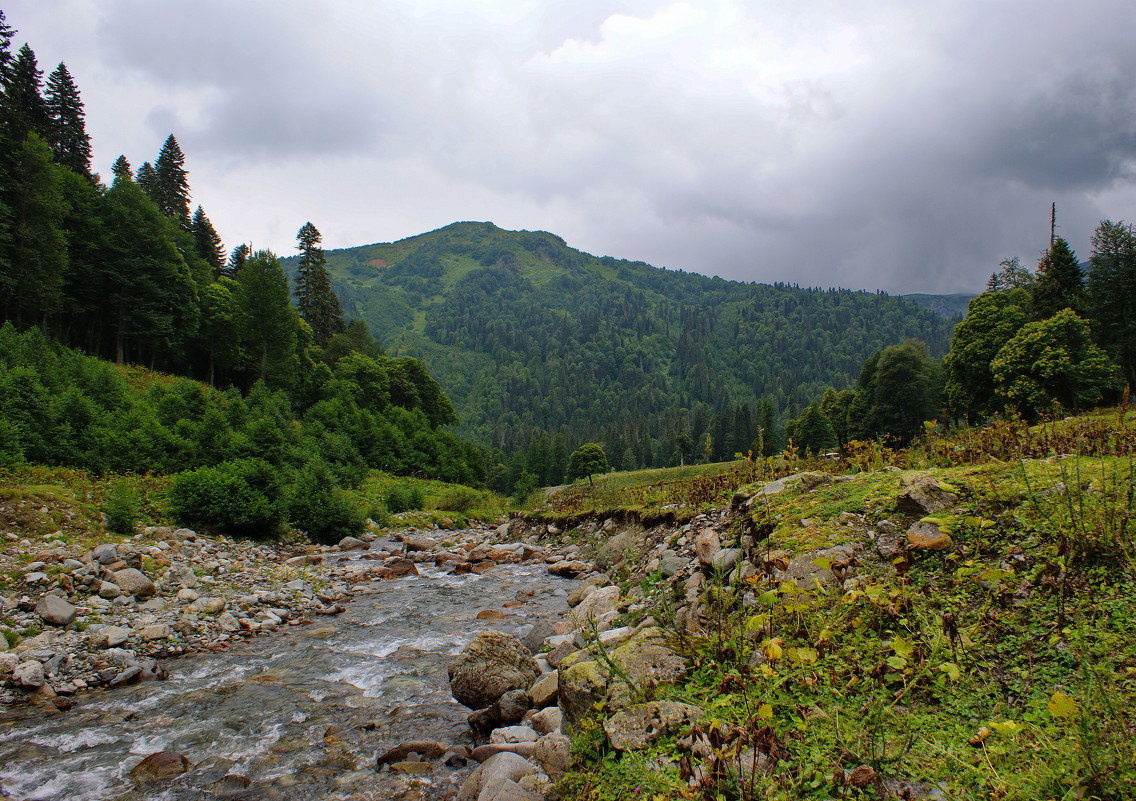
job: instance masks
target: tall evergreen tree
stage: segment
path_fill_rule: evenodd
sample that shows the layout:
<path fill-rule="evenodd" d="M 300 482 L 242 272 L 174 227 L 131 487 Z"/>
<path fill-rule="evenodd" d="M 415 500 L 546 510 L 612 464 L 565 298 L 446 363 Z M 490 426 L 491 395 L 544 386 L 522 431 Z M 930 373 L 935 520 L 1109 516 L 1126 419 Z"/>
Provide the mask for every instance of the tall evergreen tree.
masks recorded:
<path fill-rule="evenodd" d="M 1136 225 L 1105 220 L 1100 223 L 1092 239 L 1093 253 L 1091 257 L 1088 278 L 1088 291 L 1097 340 L 1108 354 L 1121 368 L 1125 381 L 1129 387 L 1136 388 Z"/>
<path fill-rule="evenodd" d="M 43 324 L 61 308 L 62 289 L 67 259 L 66 242 L 61 225 L 66 206 L 60 189 L 57 170 L 51 161 L 51 153 L 43 139 L 34 132 L 29 132 L 18 150 L 10 173 L 11 220 L 10 267 L 0 288 L 4 290 L 4 316 L 20 325 Z"/>
<path fill-rule="evenodd" d="M 11 143 L 22 143 L 28 133 L 34 132 L 45 140 L 50 140 L 51 134 L 49 112 L 42 94 L 42 72 L 39 68 L 35 54 L 30 45 L 24 44 L 11 63 L 4 89 L 5 121 Z"/>
<path fill-rule="evenodd" d="M 272 388 L 285 388 L 295 383 L 299 367 L 297 343 L 299 321 L 295 309 L 290 305 L 287 279 L 277 257 L 269 251 L 258 251 L 247 259 L 237 273 L 235 295 L 243 350 L 247 359 L 248 384 L 263 380 Z"/>
<path fill-rule="evenodd" d="M 7 24 L 4 13 L 1 9 L 0 12 L 0 85 L 5 85 L 12 59 L 10 49 L 12 40 L 16 31 Z"/>
<path fill-rule="evenodd" d="M 153 198 L 162 212 L 167 216 L 173 218 L 182 228 L 189 230 L 191 225 L 188 174 L 184 167 L 185 156 L 172 133 L 164 143 L 157 159 L 154 164 L 155 178 Z"/>
<path fill-rule="evenodd" d="M 65 64 L 61 62 L 47 80 L 45 100 L 48 112 L 51 135 L 49 141 L 56 163 L 83 175 L 89 175 L 91 154 L 90 140 L 85 127 L 85 114 L 79 92 Z"/>
<path fill-rule="evenodd" d="M 322 348 L 328 344 L 333 336 L 346 330 L 340 304 L 332 289 L 326 266 L 326 259 L 320 244 L 323 237 L 309 220 L 297 233 L 298 247 L 301 253 L 295 281 L 295 294 L 300 315 L 311 327 L 316 344 Z"/>
<path fill-rule="evenodd" d="M 133 177 L 132 168 L 129 162 L 124 155 L 119 155 L 112 166 L 113 181 L 116 183 L 123 180 L 132 181 Z"/>
<path fill-rule="evenodd" d="M 139 166 L 134 179 L 138 186 L 151 201 L 157 204 L 157 177 L 156 172 L 152 164 L 148 161 Z"/>
<path fill-rule="evenodd" d="M 1039 261 L 1033 293 L 1033 306 L 1036 319 L 1044 319 L 1052 316 L 1063 309 L 1070 308 L 1079 314 L 1084 308 L 1084 273 L 1066 240 L 1058 236 L 1049 250 Z"/>
<path fill-rule="evenodd" d="M 202 207 L 198 205 L 194 213 L 191 225 L 191 230 L 198 255 L 207 261 L 212 269 L 213 277 L 218 278 L 224 270 L 226 261 L 224 248 L 221 239 L 209 219 L 205 214 Z"/>
<path fill-rule="evenodd" d="M 241 243 L 233 248 L 230 255 L 224 271 L 225 276 L 235 279 L 239 272 L 251 253 L 251 247 L 245 243 Z"/>

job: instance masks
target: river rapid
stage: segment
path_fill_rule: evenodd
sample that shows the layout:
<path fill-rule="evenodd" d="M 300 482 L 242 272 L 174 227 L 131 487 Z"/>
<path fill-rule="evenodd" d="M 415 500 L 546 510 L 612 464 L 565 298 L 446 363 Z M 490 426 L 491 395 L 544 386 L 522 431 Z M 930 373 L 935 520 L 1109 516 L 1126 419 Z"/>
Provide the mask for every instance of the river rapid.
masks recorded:
<path fill-rule="evenodd" d="M 541 618 L 554 618 L 566 612 L 565 596 L 575 582 L 550 576 L 543 564 L 499 565 L 482 575 L 452 576 L 422 563 L 419 575 L 365 585 L 342 615 L 246 642 L 227 652 L 166 661 L 169 680 L 78 696 L 70 711 L 24 707 L 0 713 L 0 788 L 19 801 L 124 801 L 228 798 L 237 801 L 261 799 L 438 799 L 455 790 L 473 766 L 435 767 L 432 774 L 414 775 L 375 769 L 375 756 L 407 740 L 434 740 L 452 744 L 472 744 L 466 709 L 450 697 L 446 667 L 476 632 L 488 628 L 521 634 Z M 161 786 L 135 786 L 128 774 L 146 755 L 160 751 L 179 751 L 195 764 L 195 770 Z M 502 620 L 476 620 L 478 611 L 493 608 L 507 615 Z"/>

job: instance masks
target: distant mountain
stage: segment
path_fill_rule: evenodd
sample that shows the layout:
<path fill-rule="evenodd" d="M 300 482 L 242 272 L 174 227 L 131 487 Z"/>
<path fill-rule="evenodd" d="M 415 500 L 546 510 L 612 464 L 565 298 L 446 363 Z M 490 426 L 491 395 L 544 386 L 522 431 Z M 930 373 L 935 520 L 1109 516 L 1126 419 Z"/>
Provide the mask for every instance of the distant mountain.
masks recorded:
<path fill-rule="evenodd" d="M 975 294 L 958 293 L 947 295 L 917 294 L 907 294 L 900 297 L 928 309 L 945 318 L 961 320 L 966 315 L 969 301 L 978 295 Z"/>
<path fill-rule="evenodd" d="M 922 339 L 936 356 L 946 352 L 953 323 L 928 309 L 887 294 L 736 282 L 583 253 L 548 232 L 507 231 L 485 222 L 462 222 L 396 242 L 327 251 L 329 271 L 351 314 L 362 317 L 390 354 L 419 357 L 452 399 L 461 421 L 460 432 L 506 450 L 524 446 L 538 432 L 561 433 L 569 444 L 593 438 L 635 439 L 644 450 L 686 431 L 700 437 L 706 417 L 727 408 L 751 407 L 765 397 L 780 411 L 815 400 L 825 388 L 851 386 L 864 360 L 875 350 L 908 338 Z"/>

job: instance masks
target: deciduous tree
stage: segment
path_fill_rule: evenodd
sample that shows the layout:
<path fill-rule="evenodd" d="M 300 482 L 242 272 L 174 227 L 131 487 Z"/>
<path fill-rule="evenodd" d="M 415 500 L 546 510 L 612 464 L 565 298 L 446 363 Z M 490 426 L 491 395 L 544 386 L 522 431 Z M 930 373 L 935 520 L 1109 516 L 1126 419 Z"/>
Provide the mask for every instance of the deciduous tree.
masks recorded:
<path fill-rule="evenodd" d="M 590 484 L 594 484 L 592 476 L 597 473 L 601 474 L 607 472 L 609 468 L 605 452 L 601 445 L 593 442 L 583 444 L 570 455 L 566 469 L 567 477 L 571 480 L 587 476 Z"/>

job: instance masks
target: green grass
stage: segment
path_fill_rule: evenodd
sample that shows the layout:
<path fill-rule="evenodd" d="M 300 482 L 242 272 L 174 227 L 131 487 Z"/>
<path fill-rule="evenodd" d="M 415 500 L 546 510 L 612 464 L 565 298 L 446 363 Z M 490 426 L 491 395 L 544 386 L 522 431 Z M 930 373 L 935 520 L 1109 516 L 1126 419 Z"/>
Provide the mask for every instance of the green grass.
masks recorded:
<path fill-rule="evenodd" d="M 690 671 L 682 681 L 647 692 L 700 705 L 709 715 L 698 727 L 711 748 L 708 758 L 685 753 L 671 741 L 658 744 L 630 759 L 613 754 L 594 730 L 577 733 L 577 767 L 562 786 L 584 801 L 645 796 L 628 794 L 627 778 L 643 764 L 657 766 L 650 791 L 662 797 L 738 801 L 882 797 L 878 784 L 859 789 L 841 783 L 859 765 L 869 765 L 881 781 L 916 783 L 916 796 L 934 789 L 951 799 L 1123 799 L 1136 797 L 1136 598 L 1136 566 L 1129 523 L 1136 458 L 1122 452 L 1127 435 L 1116 414 L 1106 413 L 1026 432 L 997 428 L 886 456 L 905 469 L 898 472 L 845 464 L 853 479 L 806 490 L 800 482 L 751 506 L 752 520 L 770 533 L 754 555 L 787 550 L 791 559 L 843 542 L 861 542 L 858 588 L 800 588 L 766 573 L 709 578 L 701 598 L 709 626 L 700 632 L 675 632 L 675 645 L 688 659 Z M 950 531 L 954 546 L 947 552 L 911 552 L 895 567 L 880 559 L 867 533 L 887 518 L 902 532 L 916 520 L 895 508 L 902 484 L 924 471 L 959 495 L 958 508 L 934 515 Z M 682 601 L 682 587 L 655 580 L 642 582 L 656 618 L 665 622 Z M 729 760 L 751 745 L 770 752 L 774 769 L 740 781 Z M 681 761 L 701 769 L 691 787 L 675 766 Z M 1016 449 L 1032 456 L 1004 461 L 997 454 Z M 1095 426 L 1113 427 L 1107 448 Z M 988 451 L 973 451 L 974 437 L 984 436 Z M 861 516 L 849 526 L 845 511 Z"/>

